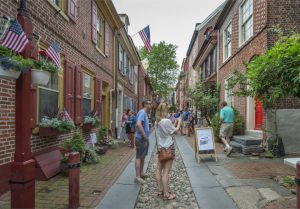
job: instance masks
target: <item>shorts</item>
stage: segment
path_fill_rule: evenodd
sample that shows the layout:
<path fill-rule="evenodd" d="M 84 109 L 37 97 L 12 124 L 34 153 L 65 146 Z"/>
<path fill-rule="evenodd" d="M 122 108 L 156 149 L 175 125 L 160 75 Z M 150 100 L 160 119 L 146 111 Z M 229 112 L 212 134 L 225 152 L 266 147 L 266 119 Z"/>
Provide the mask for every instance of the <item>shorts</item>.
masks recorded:
<path fill-rule="evenodd" d="M 183 127 L 186 128 L 188 127 L 190 122 L 188 121 L 184 121 L 183 123 Z"/>
<path fill-rule="evenodd" d="M 228 138 L 232 136 L 233 130 L 233 123 L 222 123 L 220 130 L 220 137 L 226 137 Z"/>
<path fill-rule="evenodd" d="M 145 158 L 147 155 L 148 154 L 149 142 L 148 140 L 144 141 L 143 139 L 137 139 L 135 140 L 136 150 L 136 159 L 145 159 Z"/>

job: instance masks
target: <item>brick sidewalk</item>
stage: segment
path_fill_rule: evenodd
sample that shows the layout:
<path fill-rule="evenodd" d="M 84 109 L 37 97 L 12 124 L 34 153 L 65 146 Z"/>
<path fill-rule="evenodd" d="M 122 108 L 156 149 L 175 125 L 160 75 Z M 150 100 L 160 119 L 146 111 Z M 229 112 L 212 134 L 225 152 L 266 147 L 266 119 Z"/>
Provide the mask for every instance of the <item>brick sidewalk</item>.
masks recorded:
<path fill-rule="evenodd" d="M 126 144 L 122 145 L 116 149 L 110 150 L 103 156 L 98 164 L 88 165 L 84 165 L 81 167 L 80 180 L 80 202 L 81 208 L 95 208 L 104 196 L 105 194 L 122 172 L 132 158 L 135 151 L 135 149 L 130 149 Z M 62 209 L 68 207 L 68 178 L 59 175 L 47 181 L 36 181 L 36 208 L 49 208 Z M 3 209 L 10 208 L 10 193 L 8 192 L 0 197 L 0 208 Z"/>

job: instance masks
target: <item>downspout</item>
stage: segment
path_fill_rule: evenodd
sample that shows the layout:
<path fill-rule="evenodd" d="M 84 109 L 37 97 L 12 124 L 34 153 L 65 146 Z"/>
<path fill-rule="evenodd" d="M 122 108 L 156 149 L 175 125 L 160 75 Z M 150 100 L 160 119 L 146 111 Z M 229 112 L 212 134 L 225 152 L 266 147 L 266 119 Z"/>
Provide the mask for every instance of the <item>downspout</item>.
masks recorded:
<path fill-rule="evenodd" d="M 220 101 L 220 96 L 221 96 L 219 84 L 219 69 L 220 71 L 219 66 L 220 68 L 219 64 L 220 60 L 219 62 L 220 46 L 220 31 L 218 28 L 217 35 L 218 36 L 217 39 L 218 39 L 217 44 L 217 89 L 219 97 L 219 103 Z M 219 113 L 219 105 L 217 105 L 217 110 Z"/>
<path fill-rule="evenodd" d="M 114 118 L 111 122 L 112 125 L 113 121 L 115 122 L 115 128 L 114 133 L 117 138 L 117 123 L 118 113 L 117 102 L 118 96 L 117 87 L 117 83 L 116 60 L 117 59 L 116 52 L 116 38 L 118 34 L 116 30 L 115 33 L 113 41 L 113 57 L 114 75 L 114 88 L 110 90 L 111 96 L 114 91 L 115 95 L 115 98 L 114 103 L 115 111 Z M 111 104 L 111 109 L 113 105 L 114 104 Z"/>

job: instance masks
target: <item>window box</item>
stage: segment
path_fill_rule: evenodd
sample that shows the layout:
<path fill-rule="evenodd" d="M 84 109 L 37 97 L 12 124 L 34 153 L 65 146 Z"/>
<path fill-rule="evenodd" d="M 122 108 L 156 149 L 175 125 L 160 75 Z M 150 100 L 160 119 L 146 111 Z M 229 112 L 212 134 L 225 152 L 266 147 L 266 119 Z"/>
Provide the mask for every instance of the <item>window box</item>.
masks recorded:
<path fill-rule="evenodd" d="M 17 71 L 13 69 L 4 69 L 4 68 L 1 64 L 0 67 L 0 78 L 8 79 L 12 79 L 15 80 L 20 76 L 21 72 L 22 71 Z"/>
<path fill-rule="evenodd" d="M 32 84 L 37 85 L 46 85 L 48 84 L 51 73 L 47 71 L 36 69 L 32 69 L 31 80 L 32 78 Z"/>
<path fill-rule="evenodd" d="M 40 127 L 39 130 L 39 136 L 44 137 L 48 137 L 57 136 L 64 133 L 65 132 L 62 132 L 57 129 L 49 127 Z"/>
<path fill-rule="evenodd" d="M 84 130 L 90 130 L 96 127 L 97 126 L 95 126 L 91 123 L 84 123 L 86 124 L 82 124 L 84 125 L 82 126 Z"/>

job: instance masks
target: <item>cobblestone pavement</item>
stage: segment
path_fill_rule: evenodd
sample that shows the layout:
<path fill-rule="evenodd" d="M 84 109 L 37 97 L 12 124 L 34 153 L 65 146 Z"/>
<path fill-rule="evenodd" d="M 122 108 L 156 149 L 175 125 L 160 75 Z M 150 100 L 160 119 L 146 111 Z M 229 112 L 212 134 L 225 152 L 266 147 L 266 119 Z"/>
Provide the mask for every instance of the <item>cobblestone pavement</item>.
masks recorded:
<path fill-rule="evenodd" d="M 142 186 L 139 194 L 135 208 L 136 209 L 183 209 L 187 208 L 192 209 L 197 209 L 199 208 L 194 194 L 186 172 L 184 164 L 177 147 L 176 149 L 176 158 L 173 164 L 170 175 L 170 191 L 176 194 L 177 198 L 174 200 L 169 201 L 163 200 L 157 196 L 157 189 L 155 175 L 156 170 L 157 162 L 156 152 L 153 153 L 147 172 L 150 176 L 147 180 L 146 178 L 147 183 Z"/>
<path fill-rule="evenodd" d="M 101 156 L 99 164 L 85 165 L 81 167 L 80 180 L 80 208 L 95 208 L 108 190 L 122 172 L 132 158 L 135 150 L 128 147 L 127 144 L 122 144 L 117 149 L 109 150 L 105 155 Z M 59 175 L 47 181 L 36 181 L 36 208 L 42 208 L 49 209 L 47 208 L 59 209 L 68 207 L 68 178 Z M 0 209 L 6 209 L 10 208 L 10 193 L 8 192 L 0 197 Z"/>

